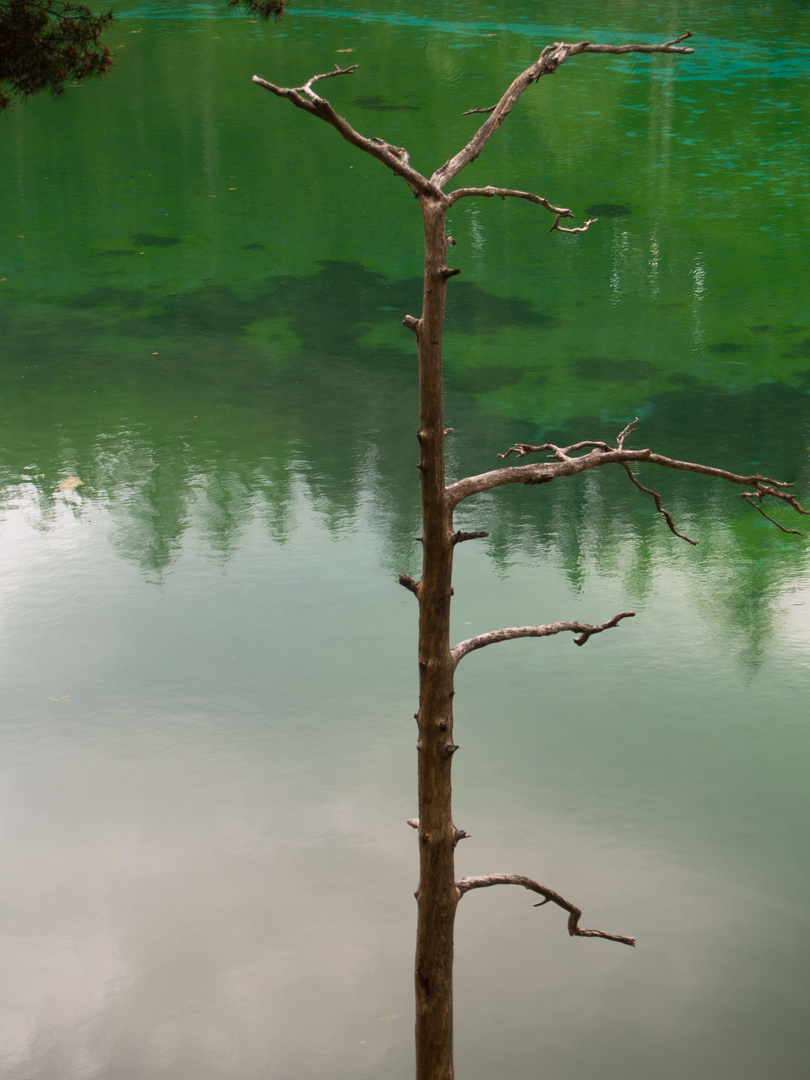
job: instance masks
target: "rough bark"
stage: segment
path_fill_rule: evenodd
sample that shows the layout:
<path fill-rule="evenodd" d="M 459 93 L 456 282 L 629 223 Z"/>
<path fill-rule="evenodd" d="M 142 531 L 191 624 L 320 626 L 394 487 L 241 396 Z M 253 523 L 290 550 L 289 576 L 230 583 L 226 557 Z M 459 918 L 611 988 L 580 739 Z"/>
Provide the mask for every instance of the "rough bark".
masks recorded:
<path fill-rule="evenodd" d="M 416 895 L 418 904 L 415 970 L 417 1078 L 448 1080 L 453 1077 L 453 1005 L 452 986 L 454 921 L 458 895 L 455 884 L 451 773 L 453 751 L 453 674 L 455 665 L 450 648 L 450 618 L 454 545 L 451 513 L 445 491 L 442 346 L 447 280 L 447 246 L 444 198 L 423 193 L 420 200 L 424 222 L 425 247 L 423 309 L 415 327 L 419 356 L 419 465 L 422 494 L 422 577 L 418 586 L 419 616 L 418 663 L 419 667 L 418 762 L 420 879 Z"/>

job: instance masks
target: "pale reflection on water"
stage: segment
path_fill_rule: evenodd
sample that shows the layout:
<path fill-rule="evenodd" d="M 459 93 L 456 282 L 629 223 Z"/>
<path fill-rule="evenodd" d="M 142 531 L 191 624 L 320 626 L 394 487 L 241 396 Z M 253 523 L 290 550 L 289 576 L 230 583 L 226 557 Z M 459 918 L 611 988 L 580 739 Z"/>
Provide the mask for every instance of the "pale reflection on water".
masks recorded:
<path fill-rule="evenodd" d="M 0 1021 L 2 1074 L 15 1080 L 163 1076 L 186 1080 L 226 1077 L 409 1076 L 411 1069 L 411 963 L 416 855 L 406 820 L 415 808 L 413 605 L 375 555 L 376 518 L 363 516 L 341 538 L 326 529 L 301 493 L 294 502 L 291 543 L 274 543 L 259 520 L 247 522 L 239 548 L 226 564 L 209 550 L 193 517 L 173 570 L 158 584 L 116 554 L 116 522 L 102 502 L 85 503 L 78 518 L 66 504 L 45 527 L 23 498 L 4 521 L 5 701 L 3 789 L 3 997 Z M 459 1060 L 465 1076 L 518 1075 L 543 1066 L 558 1076 L 645 1076 L 714 1075 L 718 1055 L 735 1077 L 798 1076 L 804 1050 L 807 803 L 806 667 L 792 653 L 802 641 L 773 639 L 754 678 L 745 680 L 734 649 L 684 596 L 684 576 L 676 568 L 660 573 L 635 622 L 579 651 L 562 641 L 488 651 L 459 674 L 455 818 L 472 836 L 459 850 L 459 873 L 529 872 L 577 900 L 588 924 L 639 935 L 638 951 L 567 938 L 561 916 L 535 909 L 519 889 L 464 898 L 458 930 Z M 637 601 L 618 580 L 586 562 L 587 591 L 580 597 L 549 564 L 518 557 L 505 577 L 478 551 L 460 555 L 456 615 L 463 632 L 528 616 L 593 618 Z M 783 601 L 799 613 L 794 590 Z"/>

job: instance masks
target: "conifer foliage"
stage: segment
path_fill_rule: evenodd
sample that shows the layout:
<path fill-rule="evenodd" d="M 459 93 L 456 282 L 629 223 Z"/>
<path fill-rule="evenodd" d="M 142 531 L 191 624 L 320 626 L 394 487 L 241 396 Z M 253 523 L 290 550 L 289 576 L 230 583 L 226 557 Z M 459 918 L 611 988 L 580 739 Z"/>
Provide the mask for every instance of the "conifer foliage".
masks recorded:
<path fill-rule="evenodd" d="M 0 111 L 9 108 L 15 95 L 23 99 L 45 90 L 56 96 L 63 94 L 66 84 L 105 74 L 112 64 L 112 56 L 108 47 L 100 42 L 101 35 L 113 17 L 111 12 L 97 15 L 84 6 L 64 0 L 0 0 Z"/>
<path fill-rule="evenodd" d="M 46 91 L 57 97 L 63 93 L 67 85 L 106 74 L 112 65 L 113 57 L 107 45 L 101 42 L 101 36 L 113 19 L 113 13 L 96 14 L 84 5 L 64 0 L 0 0 L 0 111 L 7 109 L 16 97 L 24 100 L 30 95 Z M 264 19 L 277 18 L 283 13 L 285 0 L 227 0 L 227 6 Z"/>
<path fill-rule="evenodd" d="M 283 13 L 286 5 L 286 0 L 227 0 L 227 6 L 232 9 L 241 9 L 246 13 L 266 20 L 272 17 L 277 20 Z"/>

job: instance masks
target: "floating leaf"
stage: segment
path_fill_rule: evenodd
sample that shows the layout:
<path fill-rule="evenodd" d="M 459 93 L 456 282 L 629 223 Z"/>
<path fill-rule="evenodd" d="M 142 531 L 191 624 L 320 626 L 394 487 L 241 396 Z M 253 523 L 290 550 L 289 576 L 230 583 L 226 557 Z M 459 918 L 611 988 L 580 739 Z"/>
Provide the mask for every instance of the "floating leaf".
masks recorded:
<path fill-rule="evenodd" d="M 61 480 L 56 491 L 63 492 L 69 492 L 74 490 L 83 484 L 83 481 L 77 477 L 73 476 L 69 476 Z"/>

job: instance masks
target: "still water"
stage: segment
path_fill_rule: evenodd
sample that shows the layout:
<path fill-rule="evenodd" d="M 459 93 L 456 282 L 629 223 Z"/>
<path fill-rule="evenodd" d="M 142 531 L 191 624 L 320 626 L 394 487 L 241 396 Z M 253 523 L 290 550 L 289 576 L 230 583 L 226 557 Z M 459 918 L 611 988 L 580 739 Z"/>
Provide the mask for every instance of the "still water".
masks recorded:
<path fill-rule="evenodd" d="M 351 4 L 301 5 L 269 27 L 213 5 L 117 4 L 112 77 L 25 105 L 0 123 L 0 294 L 2 691 L 0 1072 L 9 1080 L 402 1080 L 412 1074 L 411 975 L 417 852 L 405 819 L 415 814 L 415 605 L 395 576 L 418 568 L 413 341 L 399 321 L 420 302 L 420 220 L 408 191 L 324 126 L 251 85 L 253 72 L 288 86 L 348 60 L 361 68 L 323 91 L 365 133 L 407 147 L 417 168 L 432 171 L 474 130 L 464 109 L 487 106 L 549 40 L 663 40 L 693 30 L 695 57 L 579 57 L 527 94 L 468 179 L 532 189 L 600 222 L 585 236 L 546 235 L 549 222 L 529 205 L 460 204 L 451 223 L 463 276 L 451 284 L 447 364 L 452 476 L 491 467 L 514 440 L 609 438 L 632 416 L 642 417 L 637 445 L 791 480 L 808 501 L 810 338 L 807 135 L 810 107 L 810 17 L 803 2 L 566 4 L 555 22 L 528 3 Z M 700 547 L 682 545 L 627 480 L 606 473 L 550 488 L 504 491 L 467 505 L 463 524 L 492 534 L 457 557 L 456 635 L 562 618 L 599 621 L 632 606 L 639 617 L 579 649 L 560 639 L 504 645 L 465 660 L 457 685 L 456 822 L 472 836 L 459 850 L 459 873 L 529 873 L 582 906 L 585 925 L 638 935 L 638 950 L 566 936 L 563 918 L 513 889 L 465 897 L 458 919 L 457 1073 L 466 1080 L 799 1080 L 810 1056 L 810 815 L 808 811 L 810 592 L 807 539 L 780 533 L 724 489 L 692 477 L 656 477 L 666 503 Z"/>

